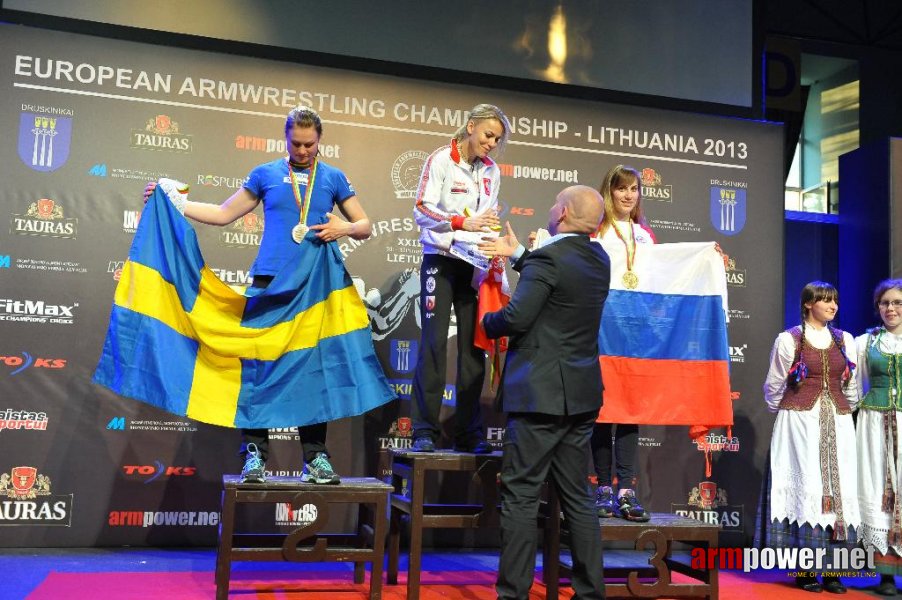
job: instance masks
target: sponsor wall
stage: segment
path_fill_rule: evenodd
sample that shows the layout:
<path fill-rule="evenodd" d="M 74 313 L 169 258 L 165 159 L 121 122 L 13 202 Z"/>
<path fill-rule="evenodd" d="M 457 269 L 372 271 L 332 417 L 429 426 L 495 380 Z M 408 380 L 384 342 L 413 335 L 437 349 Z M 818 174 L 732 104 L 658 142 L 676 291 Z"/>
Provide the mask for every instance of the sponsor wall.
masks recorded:
<path fill-rule="evenodd" d="M 213 545 L 216 539 L 222 474 L 239 472 L 238 432 L 177 418 L 94 386 L 90 380 L 102 345 L 116 282 L 140 216 L 144 182 L 165 176 L 190 183 L 192 200 L 219 203 L 240 187 L 252 166 L 284 155 L 284 114 L 298 102 L 313 106 L 324 117 L 323 158 L 348 174 L 374 225 L 369 241 L 342 240 L 338 245 L 370 314 L 376 350 L 400 400 L 364 416 L 335 423 L 328 432 L 334 465 L 340 474 L 386 476 L 385 451 L 410 445 L 409 400 L 420 326 L 420 250 L 412 210 L 418 175 L 429 153 L 447 141 L 475 102 L 495 102 L 509 114 L 515 133 L 501 163 L 501 213 L 522 237 L 546 223 L 548 207 L 559 190 L 573 183 L 597 186 L 606 169 L 624 161 L 640 170 L 650 225 L 661 242 L 716 240 L 729 256 L 731 374 L 736 423 L 731 432 L 712 432 L 713 476 L 705 478 L 703 455 L 683 428 L 643 427 L 640 433 L 640 494 L 651 510 L 686 514 L 719 524 L 740 543 L 750 534 L 772 422 L 759 395 L 772 341 L 781 326 L 782 243 L 781 134 L 772 124 L 473 88 L 153 46 L 3 25 L 0 40 L 0 124 L 11 133 L 0 146 L 0 398 L 0 546 Z M 226 228 L 196 226 L 204 256 L 222 280 L 237 287 L 249 283 L 249 271 L 265 222 L 254 212 Z M 268 467 L 273 474 L 298 476 L 302 467 L 295 430 L 273 430 L 274 446 Z M 310 508 L 278 505 L 241 516 L 246 526 L 274 530 L 311 518 Z M 504 418 L 491 412 L 492 392 L 483 394 L 488 440 L 500 446 Z M 436 481 L 435 494 L 445 502 L 478 492 L 457 481 Z M 494 533 L 474 537 L 436 537 L 435 543 L 494 543 Z M 451 359 L 443 416 L 453 415 L 455 398 Z M 336 510 L 334 526 L 346 526 L 352 515 Z"/>

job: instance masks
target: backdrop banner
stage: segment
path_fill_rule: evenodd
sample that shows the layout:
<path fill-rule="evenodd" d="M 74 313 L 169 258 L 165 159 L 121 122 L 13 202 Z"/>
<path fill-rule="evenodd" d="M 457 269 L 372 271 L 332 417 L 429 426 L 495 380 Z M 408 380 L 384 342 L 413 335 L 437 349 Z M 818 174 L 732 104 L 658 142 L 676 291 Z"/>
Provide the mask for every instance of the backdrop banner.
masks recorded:
<path fill-rule="evenodd" d="M 222 474 L 240 472 L 239 435 L 234 429 L 205 424 L 117 395 L 90 380 L 101 356 L 115 290 L 142 214 L 144 183 L 164 177 L 190 183 L 189 199 L 218 204 L 240 189 L 253 166 L 285 155 L 284 118 L 297 103 L 312 106 L 324 119 L 320 158 L 346 172 L 373 224 L 373 236 L 364 242 L 343 238 L 335 245 L 367 313 L 376 353 L 397 401 L 331 424 L 327 442 L 338 474 L 386 476 L 385 449 L 411 445 L 410 396 L 420 334 L 420 247 L 412 210 L 418 178 L 429 152 L 447 143 L 474 104 L 490 101 L 509 115 L 514 133 L 505 154 L 497 157 L 501 172 L 501 216 L 522 237 L 547 223 L 547 211 L 560 189 L 573 184 L 599 185 L 608 168 L 624 162 L 640 171 L 646 215 L 659 243 L 718 241 L 727 258 L 729 381 L 734 417 L 732 436 L 715 429 L 704 440 L 714 451 L 712 477 L 705 478 L 704 444 L 690 440 L 685 426 L 641 426 L 638 494 L 651 511 L 673 512 L 723 524 L 724 543 L 743 543 L 750 536 L 773 419 L 765 410 L 760 391 L 773 338 L 782 327 L 782 130 L 773 124 L 391 77 L 62 33 L 0 24 L 0 126 L 9 133 L 0 150 L 0 346 L 0 470 L 13 484 L 0 489 L 0 546 L 213 545 L 217 536 Z M 246 287 L 265 224 L 260 209 L 223 228 L 191 223 L 209 272 L 228 286 Z M 302 465 L 296 428 L 271 429 L 272 449 L 267 468 L 274 475 L 300 475 Z M 240 517 L 249 528 L 279 531 L 310 518 L 305 507 L 264 505 Z M 456 502 L 479 494 L 468 482 L 448 476 L 429 485 L 436 501 Z M 436 532 L 426 543 L 452 545 L 497 544 L 497 532 Z M 505 418 L 492 412 L 493 396 L 486 381 L 482 399 L 488 441 L 500 446 Z M 442 416 L 449 426 L 456 399 L 451 356 Z M 336 530 L 349 525 L 357 513 L 337 510 L 332 516 Z M 296 389 L 298 403 L 312 390 Z"/>

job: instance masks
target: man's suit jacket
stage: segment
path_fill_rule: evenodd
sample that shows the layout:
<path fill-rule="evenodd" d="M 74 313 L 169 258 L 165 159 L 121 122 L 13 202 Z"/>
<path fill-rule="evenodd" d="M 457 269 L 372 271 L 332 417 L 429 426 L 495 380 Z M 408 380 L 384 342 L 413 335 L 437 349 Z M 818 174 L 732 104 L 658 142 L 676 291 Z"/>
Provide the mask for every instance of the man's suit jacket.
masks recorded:
<path fill-rule="evenodd" d="M 610 260 L 600 244 L 591 241 L 587 235 L 576 235 L 563 238 L 538 250 L 524 254 L 513 267 L 522 274 L 510 303 L 503 310 L 485 315 L 483 323 L 489 337 L 510 336 L 500 394 L 501 408 L 506 412 L 520 412 L 570 415 L 600 410 L 603 386 L 598 356 L 598 335 L 604 302 L 608 294 L 610 278 Z"/>

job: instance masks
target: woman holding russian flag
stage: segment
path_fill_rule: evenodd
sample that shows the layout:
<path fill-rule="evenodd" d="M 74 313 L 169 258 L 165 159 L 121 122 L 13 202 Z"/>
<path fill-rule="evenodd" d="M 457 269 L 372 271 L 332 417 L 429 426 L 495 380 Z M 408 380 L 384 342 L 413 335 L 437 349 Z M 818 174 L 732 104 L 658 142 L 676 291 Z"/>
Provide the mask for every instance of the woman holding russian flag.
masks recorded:
<path fill-rule="evenodd" d="M 818 280 L 805 285 L 801 295 L 801 325 L 780 333 L 775 340 L 763 392 L 768 409 L 777 413 L 770 448 L 770 463 L 765 540 L 766 547 L 792 547 L 831 548 L 837 544 L 854 545 L 860 519 L 854 425 L 852 415 L 859 399 L 855 365 L 848 357 L 855 356 L 855 342 L 850 334 L 831 326 L 838 310 L 838 293 L 833 285 Z M 846 589 L 837 577 L 824 575 L 822 583 L 812 573 L 796 578 L 796 584 L 805 591 L 843 593 Z"/>
<path fill-rule="evenodd" d="M 886 279 L 877 285 L 874 294 L 874 305 L 882 321 L 881 325 L 867 331 L 856 339 L 858 351 L 858 377 L 863 396 L 858 414 L 857 431 L 859 497 L 862 515 L 859 537 L 866 549 L 876 549 L 875 566 L 881 581 L 874 591 L 882 595 L 896 595 L 894 575 L 902 575 L 902 496 L 900 492 L 900 453 L 902 446 L 899 423 L 899 412 L 902 408 L 900 393 L 902 389 L 902 279 Z"/>
<path fill-rule="evenodd" d="M 596 496 L 596 509 L 599 516 L 606 518 L 618 516 L 627 520 L 642 522 L 649 521 L 650 515 L 639 502 L 635 492 L 636 484 L 636 459 L 638 451 L 638 424 L 596 422 L 591 440 L 593 461 L 598 481 Z M 621 282 L 626 289 L 635 289 L 638 284 L 638 278 L 632 268 L 636 254 L 642 246 L 656 243 L 656 238 L 646 223 L 641 204 L 640 175 L 634 168 L 618 164 L 606 174 L 599 190 L 604 200 L 604 215 L 596 235 L 602 246 L 623 245 L 627 264 Z M 612 474 L 612 449 L 619 490 L 615 501 Z"/>

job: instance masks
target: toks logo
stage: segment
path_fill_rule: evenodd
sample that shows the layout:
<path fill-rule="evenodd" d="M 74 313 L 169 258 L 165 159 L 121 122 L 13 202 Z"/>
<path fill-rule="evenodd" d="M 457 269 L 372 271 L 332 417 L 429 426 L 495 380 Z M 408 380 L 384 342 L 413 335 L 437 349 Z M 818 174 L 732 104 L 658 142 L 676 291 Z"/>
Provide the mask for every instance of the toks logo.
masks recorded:
<path fill-rule="evenodd" d="M 687 505 L 671 505 L 672 512 L 680 516 L 696 519 L 708 524 L 719 525 L 726 531 L 742 531 L 742 519 L 743 505 L 729 505 L 726 490 L 722 488 L 718 488 L 716 482 L 704 481 L 690 491 Z"/>
<path fill-rule="evenodd" d="M 156 460 L 153 465 L 126 465 L 122 467 L 125 475 L 131 477 L 145 478 L 144 483 L 150 483 L 162 477 L 173 477 L 177 476 L 186 477 L 190 477 L 196 475 L 198 469 L 194 466 L 165 466 L 161 461 Z"/>
<path fill-rule="evenodd" d="M 181 134 L 179 124 L 166 115 L 157 115 L 156 117 L 150 118 L 146 121 L 144 129 L 140 130 L 135 129 L 131 131 L 130 146 L 136 148 L 183 153 L 190 153 L 192 149 L 192 136 Z"/>
<path fill-rule="evenodd" d="M 9 473 L 0 473 L 0 496 L 8 499 L 0 503 L 0 526 L 25 525 L 56 525 L 69 526 L 71 522 L 71 510 L 73 495 L 52 495 L 50 478 L 39 473 L 35 467 L 19 466 L 11 469 Z"/>
<path fill-rule="evenodd" d="M 17 375 L 22 371 L 31 367 L 38 368 L 61 369 L 66 367 L 67 360 L 58 358 L 39 358 L 33 357 L 28 353 L 23 351 L 21 356 L 16 355 L 8 356 L 0 356 L 0 361 L 7 366 L 15 368 L 9 375 Z"/>
<path fill-rule="evenodd" d="M 77 219 L 71 218 L 64 218 L 62 206 L 58 205 L 54 200 L 44 198 L 32 203 L 24 215 L 18 214 L 11 214 L 10 232 L 15 234 L 73 239 L 77 238 Z"/>

